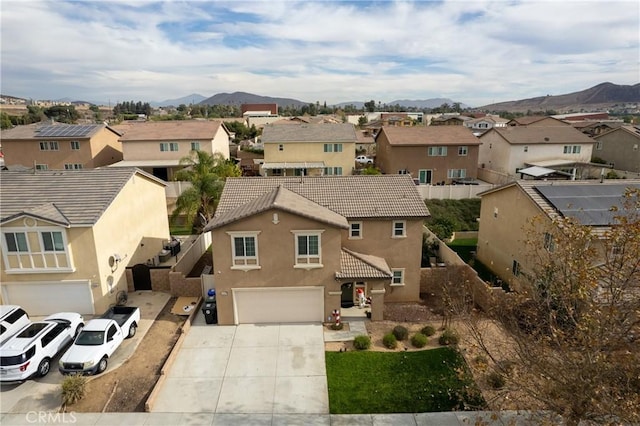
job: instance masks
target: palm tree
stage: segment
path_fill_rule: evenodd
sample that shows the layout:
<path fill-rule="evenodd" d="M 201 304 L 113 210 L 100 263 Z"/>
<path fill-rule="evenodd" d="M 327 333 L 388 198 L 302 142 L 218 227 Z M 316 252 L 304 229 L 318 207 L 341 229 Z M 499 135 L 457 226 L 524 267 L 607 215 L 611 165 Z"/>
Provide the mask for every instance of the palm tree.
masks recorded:
<path fill-rule="evenodd" d="M 176 180 L 191 182 L 192 186 L 183 192 L 177 199 L 175 209 L 171 216 L 173 222 L 178 216 L 185 215 L 188 222 L 194 224 L 200 233 L 202 227 L 212 219 L 223 189 L 226 177 L 241 176 L 241 170 L 231 161 L 226 159 L 219 153 L 211 154 L 199 151 L 191 151 L 190 155 L 182 158 L 179 164 L 187 166 L 176 174 Z"/>

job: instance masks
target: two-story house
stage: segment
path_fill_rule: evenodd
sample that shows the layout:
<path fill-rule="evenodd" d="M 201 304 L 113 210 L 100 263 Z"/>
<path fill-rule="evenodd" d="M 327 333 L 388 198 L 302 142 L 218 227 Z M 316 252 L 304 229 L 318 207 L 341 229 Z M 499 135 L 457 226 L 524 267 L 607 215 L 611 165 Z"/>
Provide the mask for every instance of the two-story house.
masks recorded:
<path fill-rule="evenodd" d="M 631 126 L 622 126 L 593 137 L 596 141 L 593 156 L 605 160 L 607 163 L 612 164 L 615 169 L 640 173 L 640 128 Z"/>
<path fill-rule="evenodd" d="M 261 168 L 262 176 L 308 176 L 351 175 L 355 164 L 356 144 L 358 140 L 354 125 L 347 123 L 331 124 L 330 123 L 316 124 L 268 125 L 264 127 L 262 135 L 262 142 L 264 146 L 264 163 Z"/>
<path fill-rule="evenodd" d="M 577 167 L 581 164 L 588 164 L 591 159 L 594 140 L 567 124 L 551 126 L 536 125 L 526 126 L 511 126 L 504 128 L 492 128 L 478 138 L 481 142 L 478 159 L 480 166 L 516 178 L 519 170 L 528 166 L 536 166 L 553 168 L 575 175 Z"/>
<path fill-rule="evenodd" d="M 485 116 L 468 120 L 464 122 L 464 126 L 468 128 L 472 129 L 475 136 L 479 136 L 490 129 L 496 127 L 506 127 L 509 120 L 500 117 L 496 115 L 489 115 L 491 114 Z"/>
<path fill-rule="evenodd" d="M 418 126 L 414 127 L 383 127 L 376 136 L 376 165 L 385 174 L 409 174 L 414 178 L 418 179 L 421 184 L 451 183 L 455 179 L 477 177 L 478 157 L 480 141 L 472 133 L 469 129 L 463 126 Z"/>
<path fill-rule="evenodd" d="M 480 223 L 478 236 L 477 259 L 490 269 L 513 289 L 517 291 L 523 290 L 519 277 L 523 273 L 531 272 L 534 266 L 530 248 L 526 243 L 527 239 L 537 238 L 546 249 L 553 250 L 553 235 L 557 230 L 550 225 L 555 217 L 570 217 L 576 219 L 580 224 L 594 227 L 594 232 L 602 234 L 602 229 L 610 226 L 613 220 L 612 206 L 620 206 L 625 190 L 630 187 L 640 188 L 640 180 L 606 180 L 601 183 L 592 181 L 546 181 L 518 180 L 480 193 L 481 201 Z M 537 227 L 531 229 L 528 225 L 533 218 L 542 218 Z"/>
<path fill-rule="evenodd" d="M 21 305 L 30 315 L 47 315 L 62 310 L 90 314 L 100 313 L 115 302 L 118 291 L 127 290 L 126 266 L 142 264 L 163 249 L 163 244 L 170 236 L 169 232 L 164 185 L 162 181 L 140 170 L 131 168 L 102 168 L 67 171 L 4 171 L 0 173 L 0 250 L 2 265 L 0 272 L 2 303 Z"/>
<path fill-rule="evenodd" d="M 57 123 L 37 123 L 28 125 L 23 125 L 2 131 L 2 148 L 6 167 L 22 166 L 39 170 L 74 170 L 100 167 L 121 161 L 123 157 L 118 139 L 121 135 L 117 130 L 105 124 L 90 124 L 76 125 Z"/>
<path fill-rule="evenodd" d="M 180 160 L 194 150 L 204 151 L 210 154 L 219 153 L 226 159 L 230 159 L 230 134 L 221 120 L 186 120 L 182 121 L 139 122 L 116 126 L 124 135 L 119 139 L 122 145 L 123 160 L 111 167 L 137 167 L 165 181 L 171 180 L 176 172 L 184 167 L 180 164 Z"/>
<path fill-rule="evenodd" d="M 370 299 L 372 320 L 382 320 L 384 302 L 418 301 L 420 291 L 420 267 L 423 221 L 429 213 L 410 176 L 373 175 L 359 176 L 240 178 L 228 178 L 216 213 L 205 230 L 212 232 L 215 285 L 220 324 L 283 322 L 319 322 L 330 320 L 334 311 L 353 306 L 356 291 L 361 288 Z"/>

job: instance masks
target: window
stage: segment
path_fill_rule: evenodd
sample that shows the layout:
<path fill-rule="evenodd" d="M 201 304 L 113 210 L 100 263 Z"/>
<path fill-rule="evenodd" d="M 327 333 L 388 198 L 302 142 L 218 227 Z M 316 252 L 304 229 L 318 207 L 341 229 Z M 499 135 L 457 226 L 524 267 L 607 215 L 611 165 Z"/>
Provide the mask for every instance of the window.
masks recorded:
<path fill-rule="evenodd" d="M 278 146 L 278 150 L 281 151 L 285 150 L 284 149 L 284 145 L 283 144 L 279 144 Z"/>
<path fill-rule="evenodd" d="M 519 263 L 515 260 L 513 260 L 512 265 L 512 272 L 514 276 L 519 276 L 520 272 L 520 267 Z"/>
<path fill-rule="evenodd" d="M 408 170 L 406 169 L 400 169 L 402 170 L 398 170 L 398 174 L 402 175 L 409 174 L 410 174 Z"/>
<path fill-rule="evenodd" d="M 525 145 L 524 148 L 523 147 L 525 153 L 528 152 L 528 146 Z"/>
<path fill-rule="evenodd" d="M 79 150 L 80 148 L 80 142 L 78 141 L 72 141 L 70 142 L 71 150 Z"/>
<path fill-rule="evenodd" d="M 46 164 L 36 164 L 35 169 L 38 170 L 48 170 L 48 165 Z"/>
<path fill-rule="evenodd" d="M 424 170 L 419 170 L 419 183 L 422 184 L 431 184 L 432 176 L 432 170 L 426 169 L 422 169 Z"/>
<path fill-rule="evenodd" d="M 313 268 L 322 267 L 321 258 L 321 231 L 294 231 L 295 239 L 295 263 L 294 267 L 301 268 Z"/>
<path fill-rule="evenodd" d="M 458 149 L 458 155 L 461 156 L 467 156 L 468 154 L 468 146 L 459 146 Z"/>
<path fill-rule="evenodd" d="M 175 142 L 171 142 L 170 144 L 169 142 L 170 151 L 175 152 L 177 152 L 179 149 L 179 144 Z"/>
<path fill-rule="evenodd" d="M 5 238 L 8 252 L 29 252 L 28 248 L 26 236 L 25 232 L 5 232 Z"/>
<path fill-rule="evenodd" d="M 449 169 L 447 172 L 448 178 L 465 178 L 466 176 L 466 169 Z"/>
<path fill-rule="evenodd" d="M 392 280 L 391 285 L 394 286 L 404 286 L 404 269 L 392 269 Z"/>
<path fill-rule="evenodd" d="M 397 238 L 406 237 L 405 229 L 406 227 L 406 222 L 404 221 L 393 221 L 393 231 L 392 236 L 393 238 Z"/>
<path fill-rule="evenodd" d="M 65 170 L 78 170 L 83 169 L 83 165 L 78 163 L 68 163 L 64 165 Z"/>
<path fill-rule="evenodd" d="M 333 152 L 333 144 L 324 143 L 324 151 L 325 153 L 329 152 Z"/>
<path fill-rule="evenodd" d="M 342 152 L 343 150 L 343 145 L 341 144 L 334 144 L 333 147 L 334 152 Z"/>
<path fill-rule="evenodd" d="M 108 329 L 107 334 L 107 342 L 112 341 L 117 331 L 116 327 L 113 325 Z"/>
<path fill-rule="evenodd" d="M 39 143 L 41 152 L 42 151 L 47 151 L 52 150 L 50 151 L 55 151 L 59 150 L 59 146 L 57 141 L 45 141 Z"/>
<path fill-rule="evenodd" d="M 342 167 L 325 167 L 324 170 L 324 174 L 327 175 L 342 175 Z"/>
<path fill-rule="evenodd" d="M 200 150 L 200 143 L 198 142 L 191 142 L 191 149 L 192 151 L 196 151 Z"/>
<path fill-rule="evenodd" d="M 258 250 L 258 232 L 244 232 L 240 233 L 236 232 L 230 232 L 232 243 L 232 264 L 231 269 L 238 269 L 242 270 L 259 269 Z"/>
<path fill-rule="evenodd" d="M 43 242 L 44 251 L 48 251 L 49 252 L 53 251 L 58 252 L 64 252 L 65 250 L 64 244 L 61 232 L 56 231 L 52 232 L 46 231 L 48 232 L 42 232 L 41 234 Z"/>
<path fill-rule="evenodd" d="M 298 168 L 294 169 L 294 175 L 297 176 L 306 176 L 308 175 L 307 170 L 306 168 Z"/>
<path fill-rule="evenodd" d="M 563 153 L 566 154 L 579 154 L 581 151 L 581 146 L 579 145 L 565 145 L 563 149 Z"/>
<path fill-rule="evenodd" d="M 160 150 L 161 152 L 165 152 L 169 151 L 169 144 L 165 142 L 161 142 L 160 145 Z"/>
<path fill-rule="evenodd" d="M 487 129 L 489 126 L 489 124 L 485 122 L 481 122 L 477 124 L 477 127 L 481 129 Z"/>
<path fill-rule="evenodd" d="M 545 231 L 544 235 L 544 239 L 543 246 L 547 251 L 552 252 L 555 250 L 555 244 L 554 240 L 553 235 Z"/>
<path fill-rule="evenodd" d="M 362 237 L 362 222 L 351 222 L 350 224 L 349 237 L 351 239 L 361 239 Z"/>
<path fill-rule="evenodd" d="M 447 156 L 447 147 L 443 146 L 435 146 L 431 147 L 428 147 L 428 156 Z"/>

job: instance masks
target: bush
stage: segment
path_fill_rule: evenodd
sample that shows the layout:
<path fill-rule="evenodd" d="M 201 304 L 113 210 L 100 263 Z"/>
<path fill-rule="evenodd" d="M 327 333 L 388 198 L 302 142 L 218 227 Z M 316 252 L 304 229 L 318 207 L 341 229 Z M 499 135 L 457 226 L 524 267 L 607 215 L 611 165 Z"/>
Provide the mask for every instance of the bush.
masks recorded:
<path fill-rule="evenodd" d="M 459 338 L 457 333 L 453 330 L 449 328 L 448 328 L 443 331 L 443 332 L 439 338 L 439 344 L 444 346 L 447 345 L 454 345 L 458 344 L 458 342 Z"/>
<path fill-rule="evenodd" d="M 421 333 L 417 333 L 411 338 L 411 342 L 414 347 L 418 348 L 422 348 L 427 345 L 428 340 L 427 336 Z"/>
<path fill-rule="evenodd" d="M 333 330 L 341 330 L 345 327 L 344 326 L 342 322 L 340 323 L 334 323 L 330 325 L 330 328 Z"/>
<path fill-rule="evenodd" d="M 61 384 L 62 401 L 63 405 L 68 405 L 73 404 L 82 399 L 85 395 L 87 379 L 85 376 L 79 375 L 71 375 L 69 376 L 65 376 Z"/>
<path fill-rule="evenodd" d="M 383 344 L 386 348 L 391 349 L 395 349 L 397 346 L 397 340 L 394 334 L 392 333 L 388 333 L 384 335 L 383 340 Z"/>
<path fill-rule="evenodd" d="M 436 333 L 436 329 L 432 326 L 429 325 L 424 327 L 420 330 L 420 333 L 426 336 L 432 336 Z"/>
<path fill-rule="evenodd" d="M 487 383 L 491 388 L 496 389 L 500 389 L 504 387 L 506 383 L 505 377 L 501 374 L 495 371 L 493 371 L 487 375 L 486 378 Z"/>
<path fill-rule="evenodd" d="M 359 350 L 366 350 L 370 348 L 371 344 L 371 340 L 369 336 L 367 335 L 359 335 L 355 337 L 354 342 L 354 347 Z"/>
<path fill-rule="evenodd" d="M 400 326 L 395 326 L 392 332 L 396 339 L 400 341 L 406 340 L 408 337 L 408 331 L 406 327 Z"/>

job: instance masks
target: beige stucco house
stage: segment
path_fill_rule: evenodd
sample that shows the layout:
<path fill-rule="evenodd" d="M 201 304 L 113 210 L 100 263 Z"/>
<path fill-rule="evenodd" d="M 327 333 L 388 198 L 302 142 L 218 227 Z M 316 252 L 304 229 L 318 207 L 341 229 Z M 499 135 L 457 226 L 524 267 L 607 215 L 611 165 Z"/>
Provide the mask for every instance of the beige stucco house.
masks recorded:
<path fill-rule="evenodd" d="M 169 232 L 164 185 L 162 181 L 140 170 L 131 168 L 101 168 L 72 171 L 3 171 L 0 175 L 0 211 L 2 268 L 0 274 L 3 303 L 20 305 L 31 315 L 45 315 L 61 311 L 70 311 L 85 314 L 99 314 L 115 302 L 118 291 L 127 290 L 126 266 L 145 262 L 162 250 L 164 241 L 169 240 Z"/>
<path fill-rule="evenodd" d="M 46 122 L 19 126 L 2 131 L 2 148 L 6 167 L 10 169 L 19 166 L 41 170 L 68 170 L 89 169 L 108 165 L 122 160 L 123 156 L 118 140 L 120 133 L 112 127 L 104 124 L 90 124 L 76 125 Z"/>
<path fill-rule="evenodd" d="M 606 180 L 601 183 L 597 181 L 542 181 L 520 180 L 503 185 L 481 193 L 481 208 L 477 252 L 477 258 L 513 289 L 517 291 L 524 290 L 518 276 L 532 270 L 530 252 L 525 242 L 528 238 L 524 230 L 532 230 L 544 247 L 553 250 L 553 233 L 559 231 L 551 226 L 553 218 L 565 216 L 575 218 L 580 224 L 593 226 L 595 235 L 602 235 L 602 231 L 610 226 L 614 213 L 609 210 L 612 205 L 620 206 L 622 197 L 628 187 L 640 188 L 640 180 Z M 535 229 L 529 228 L 528 223 L 534 218 L 542 218 Z"/>
<path fill-rule="evenodd" d="M 124 134 L 120 139 L 122 146 L 123 160 L 111 167 L 137 167 L 165 181 L 172 180 L 175 173 L 183 167 L 179 164 L 181 159 L 189 155 L 192 150 L 204 151 L 210 154 L 219 153 L 226 159 L 230 158 L 229 144 L 231 135 L 221 120 L 185 120 L 183 121 L 135 122 L 114 126 Z"/>
<path fill-rule="evenodd" d="M 351 175 L 355 165 L 356 147 L 357 138 L 354 125 L 347 123 L 332 124 L 330 123 L 316 124 L 269 125 L 264 127 L 261 139 L 264 146 L 264 163 L 261 167 L 261 175 L 266 176 L 308 176 Z"/>
<path fill-rule="evenodd" d="M 596 141 L 593 156 L 605 160 L 607 163 L 612 164 L 614 169 L 640 173 L 640 130 L 632 126 L 622 126 L 617 128 L 593 137 Z"/>
<path fill-rule="evenodd" d="M 353 306 L 357 289 L 363 289 L 366 296 L 371 298 L 371 319 L 382 320 L 383 303 L 418 301 L 420 289 L 420 269 L 423 220 L 430 214 L 409 176 L 353 176 L 245 178 L 231 178 L 227 180 L 216 214 L 205 230 L 212 231 L 214 272 L 219 320 L 222 324 L 285 322 L 320 322 L 330 320 L 333 311 Z"/>
<path fill-rule="evenodd" d="M 421 184 L 434 184 L 443 182 L 449 184 L 456 179 L 477 177 L 478 155 L 480 142 L 469 129 L 463 126 L 417 126 L 413 127 L 383 127 L 376 136 L 376 166 L 385 174 L 409 174 Z"/>

